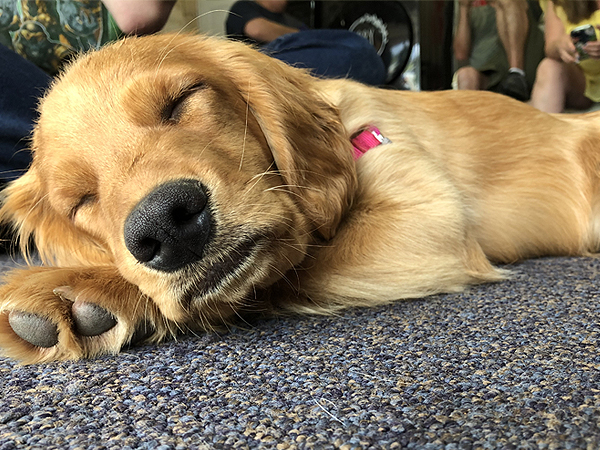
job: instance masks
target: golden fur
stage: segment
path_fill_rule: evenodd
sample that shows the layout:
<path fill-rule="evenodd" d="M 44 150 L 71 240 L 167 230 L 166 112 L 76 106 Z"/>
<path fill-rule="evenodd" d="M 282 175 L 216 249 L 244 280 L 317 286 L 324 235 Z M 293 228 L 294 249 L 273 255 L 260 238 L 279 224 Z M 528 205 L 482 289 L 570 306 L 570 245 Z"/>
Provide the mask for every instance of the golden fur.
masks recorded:
<path fill-rule="evenodd" d="M 84 357 L 120 351 L 142 322 L 156 330 L 147 340 L 159 341 L 187 329 L 208 329 L 249 315 L 294 312 L 328 314 L 347 307 L 376 305 L 400 299 L 461 290 L 468 284 L 501 280 L 505 274 L 489 262 L 508 262 L 541 255 L 580 255 L 597 251 L 600 238 L 598 171 L 600 151 L 600 115 L 550 116 L 506 97 L 484 92 L 415 93 L 374 89 L 346 80 L 320 80 L 259 53 L 243 44 L 205 37 L 164 35 L 129 39 L 80 58 L 59 78 L 41 104 L 41 116 L 33 137 L 34 162 L 26 174 L 5 189 L 1 218 L 14 224 L 24 249 L 33 238 L 45 266 L 14 270 L 0 290 L 0 345 L 6 354 L 28 362 Z M 201 261 L 167 273 L 141 265 L 128 251 L 123 238 L 124 224 L 133 208 L 158 185 L 178 179 L 199 180 L 207 189 L 215 227 Z M 56 323 L 60 342 L 52 348 L 38 348 L 19 338 L 7 322 L 10 310 L 37 314 Z M 97 304 L 115 315 L 118 325 L 100 336 L 77 336 L 72 325 L 72 305 L 75 300 Z M 351 135 L 367 125 L 376 125 L 393 143 L 376 147 L 356 162 L 352 158 Z M 225 274 L 214 268 L 226 258 L 235 258 L 239 242 L 253 242 L 239 264 Z M 164 110 L 175 102 L 184 103 L 175 120 L 165 119 Z M 204 289 L 208 277 L 218 278 L 215 289 Z"/>

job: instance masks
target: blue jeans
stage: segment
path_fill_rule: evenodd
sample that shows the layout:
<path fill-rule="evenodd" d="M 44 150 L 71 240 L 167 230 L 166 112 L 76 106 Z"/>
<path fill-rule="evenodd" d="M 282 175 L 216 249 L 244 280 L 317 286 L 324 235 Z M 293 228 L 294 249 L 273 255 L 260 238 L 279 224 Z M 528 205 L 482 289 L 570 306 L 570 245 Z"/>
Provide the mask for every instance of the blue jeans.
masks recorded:
<path fill-rule="evenodd" d="M 386 70 L 383 62 L 372 45 L 364 38 L 355 33 L 345 30 L 322 29 L 324 30 L 307 30 L 289 34 L 282 36 L 263 47 L 262 51 L 291 65 L 310 69 L 312 73 L 318 76 L 330 78 L 350 78 L 371 85 L 380 85 L 384 83 L 386 78 Z"/>
<path fill-rule="evenodd" d="M 16 178 L 22 174 L 31 162 L 31 154 L 28 148 L 30 135 L 37 116 L 36 108 L 39 99 L 47 88 L 52 78 L 36 66 L 1 44 L 0 46 L 0 184 Z"/>

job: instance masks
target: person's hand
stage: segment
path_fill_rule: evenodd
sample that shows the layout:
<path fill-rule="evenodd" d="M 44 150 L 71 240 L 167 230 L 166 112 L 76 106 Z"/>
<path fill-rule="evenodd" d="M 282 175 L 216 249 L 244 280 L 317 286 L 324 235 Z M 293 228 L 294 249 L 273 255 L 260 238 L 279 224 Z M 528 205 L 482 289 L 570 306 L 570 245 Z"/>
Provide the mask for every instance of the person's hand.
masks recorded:
<path fill-rule="evenodd" d="M 593 59 L 600 59 L 600 41 L 588 41 L 583 47 L 583 49 L 588 56 Z"/>
<path fill-rule="evenodd" d="M 576 48 L 570 36 L 565 34 L 562 38 L 558 39 L 556 43 L 556 48 L 561 60 L 566 63 L 577 63 L 579 60 L 579 56 Z"/>

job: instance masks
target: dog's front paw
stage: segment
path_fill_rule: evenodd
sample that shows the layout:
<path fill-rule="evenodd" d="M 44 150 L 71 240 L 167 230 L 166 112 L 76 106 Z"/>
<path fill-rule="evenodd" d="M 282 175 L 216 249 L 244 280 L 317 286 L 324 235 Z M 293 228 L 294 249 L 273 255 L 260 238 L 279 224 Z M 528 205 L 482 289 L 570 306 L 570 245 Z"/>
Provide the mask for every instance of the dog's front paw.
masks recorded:
<path fill-rule="evenodd" d="M 159 314 L 155 306 L 133 286 L 124 281 L 110 270 L 87 272 L 87 270 L 40 268 L 13 271 L 0 291 L 0 347 L 6 355 L 30 363 L 43 361 L 78 358 L 118 352 L 125 345 L 144 340 L 157 341 L 172 333 L 168 323 Z M 66 283 L 53 289 L 51 283 Z"/>
<path fill-rule="evenodd" d="M 35 346 L 45 348 L 50 348 L 58 344 L 58 327 L 51 319 L 40 316 L 39 315 L 17 310 L 8 313 L 8 322 L 13 331 L 24 340 Z M 117 320 L 110 312 L 94 304 L 81 301 L 75 301 L 72 305 L 71 310 L 74 328 L 74 331 L 81 336 L 98 336 L 108 331 L 117 325 Z M 53 291 L 64 298 L 59 289 Z"/>

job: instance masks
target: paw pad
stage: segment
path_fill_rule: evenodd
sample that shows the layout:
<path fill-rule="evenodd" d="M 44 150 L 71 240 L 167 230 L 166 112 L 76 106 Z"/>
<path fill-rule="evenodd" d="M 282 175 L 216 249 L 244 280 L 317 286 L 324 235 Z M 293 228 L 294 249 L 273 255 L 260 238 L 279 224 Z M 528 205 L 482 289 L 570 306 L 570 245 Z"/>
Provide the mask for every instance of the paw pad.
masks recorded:
<path fill-rule="evenodd" d="M 18 311 L 13 311 L 9 313 L 8 322 L 15 333 L 24 340 L 36 346 L 47 348 L 52 347 L 58 343 L 58 335 L 57 326 L 48 319 L 34 314 Z"/>
<path fill-rule="evenodd" d="M 72 307 L 73 316 L 76 332 L 83 336 L 97 336 L 113 328 L 117 323 L 116 319 L 110 312 L 94 304 L 76 301 Z"/>

